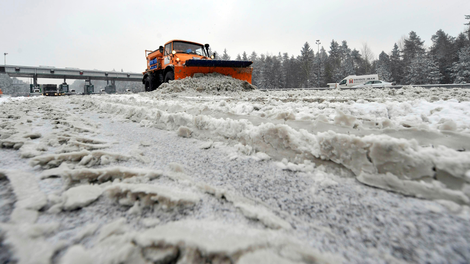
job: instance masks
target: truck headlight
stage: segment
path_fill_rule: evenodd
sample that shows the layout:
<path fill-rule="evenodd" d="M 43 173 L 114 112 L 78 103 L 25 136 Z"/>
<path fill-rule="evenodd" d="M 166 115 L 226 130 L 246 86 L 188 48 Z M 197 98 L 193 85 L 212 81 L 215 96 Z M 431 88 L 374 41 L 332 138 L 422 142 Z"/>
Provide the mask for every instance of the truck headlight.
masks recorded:
<path fill-rule="evenodd" d="M 174 51 L 173 49 L 172 54 L 175 55 L 176 53 L 175 49 Z"/>
<path fill-rule="evenodd" d="M 176 58 L 176 60 L 179 64 L 180 61 L 180 58 Z"/>

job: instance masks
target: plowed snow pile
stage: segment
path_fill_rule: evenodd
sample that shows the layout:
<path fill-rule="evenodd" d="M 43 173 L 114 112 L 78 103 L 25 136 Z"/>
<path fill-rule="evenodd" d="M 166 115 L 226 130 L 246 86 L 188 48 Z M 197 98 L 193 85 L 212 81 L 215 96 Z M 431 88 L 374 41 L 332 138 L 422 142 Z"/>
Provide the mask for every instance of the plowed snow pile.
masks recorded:
<path fill-rule="evenodd" d="M 251 91 L 256 89 L 256 87 L 245 81 L 241 81 L 230 77 L 215 73 L 206 74 L 206 75 L 193 78 L 189 77 L 182 80 L 177 80 L 162 84 L 158 89 L 163 93 L 181 93 L 179 92 L 192 93 L 197 92 L 211 94 L 219 94 L 227 92 L 238 92 Z"/>
<path fill-rule="evenodd" d="M 250 84 L 221 75 L 210 75 L 171 82 L 150 93 L 59 97 L 12 98 L 0 100 L 0 263 L 419 263 L 466 263 L 470 262 L 470 110 L 470 92 L 464 89 L 407 87 L 394 89 L 260 91 Z"/>

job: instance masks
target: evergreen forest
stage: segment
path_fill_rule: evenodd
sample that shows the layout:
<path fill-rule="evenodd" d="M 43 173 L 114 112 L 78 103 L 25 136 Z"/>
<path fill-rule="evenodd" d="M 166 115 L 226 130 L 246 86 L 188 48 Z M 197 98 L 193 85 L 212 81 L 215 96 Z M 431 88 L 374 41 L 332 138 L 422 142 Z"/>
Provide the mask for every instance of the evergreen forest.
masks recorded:
<path fill-rule="evenodd" d="M 291 88 L 326 87 L 328 83 L 335 83 L 350 75 L 379 74 L 379 79 L 403 85 L 466 83 L 470 83 L 470 28 L 455 37 L 449 35 L 442 30 L 438 30 L 431 38 L 431 47 L 425 47 L 424 42 L 416 32 L 412 31 L 398 43 L 395 43 L 389 52 L 382 51 L 376 60 L 369 46 L 365 43 L 359 50 L 350 48 L 345 40 L 340 43 L 335 40 L 331 41 L 328 52 L 322 47 L 315 51 L 307 41 L 300 50 L 300 54 L 296 57 L 287 53 L 278 53 L 278 55 L 258 54 L 254 51 L 249 55 L 245 52 L 237 56 L 235 60 L 253 60 L 253 73 L 252 82 L 259 88 Z M 225 59 L 231 59 L 225 49 L 220 58 Z M 470 15 L 466 15 L 464 19 L 469 20 L 465 25 L 470 25 Z"/>

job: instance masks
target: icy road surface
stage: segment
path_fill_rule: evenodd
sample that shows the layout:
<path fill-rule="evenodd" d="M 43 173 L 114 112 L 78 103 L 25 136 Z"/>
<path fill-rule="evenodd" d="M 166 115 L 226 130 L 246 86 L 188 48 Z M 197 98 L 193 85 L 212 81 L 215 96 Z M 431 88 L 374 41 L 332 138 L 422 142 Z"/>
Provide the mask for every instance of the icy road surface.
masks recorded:
<path fill-rule="evenodd" d="M 23 263 L 470 263 L 470 94 L 469 90 L 409 87 L 395 90 L 372 89 L 319 91 L 260 92 L 249 85 L 227 77 L 211 76 L 172 82 L 153 92 L 139 94 L 20 98 L 0 98 L 0 262 Z"/>

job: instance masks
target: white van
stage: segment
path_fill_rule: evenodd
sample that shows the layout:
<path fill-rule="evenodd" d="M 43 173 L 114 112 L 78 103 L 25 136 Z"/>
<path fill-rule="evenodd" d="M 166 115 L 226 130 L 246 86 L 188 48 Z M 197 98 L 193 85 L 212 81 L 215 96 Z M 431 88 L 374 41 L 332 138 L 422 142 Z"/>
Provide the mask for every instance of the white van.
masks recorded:
<path fill-rule="evenodd" d="M 358 75 L 352 75 L 348 76 L 338 83 L 336 83 L 335 88 L 351 88 L 354 86 L 366 83 L 367 82 L 373 80 L 379 80 L 378 75 L 379 74 L 372 74 L 370 75 L 362 75 L 356 76 Z M 331 88 L 333 88 L 331 84 L 329 84 Z"/>

